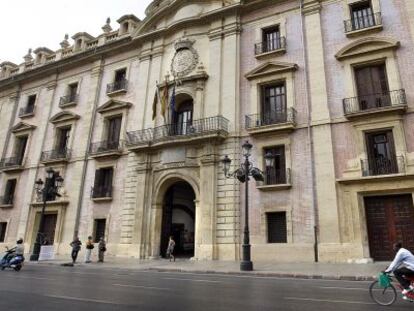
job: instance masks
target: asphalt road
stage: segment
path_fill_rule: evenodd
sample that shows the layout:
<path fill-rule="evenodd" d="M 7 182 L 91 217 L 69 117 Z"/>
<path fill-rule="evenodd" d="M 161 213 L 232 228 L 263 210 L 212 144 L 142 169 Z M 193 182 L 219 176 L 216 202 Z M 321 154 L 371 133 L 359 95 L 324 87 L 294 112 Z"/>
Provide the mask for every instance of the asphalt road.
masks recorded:
<path fill-rule="evenodd" d="M 26 311 L 73 310 L 78 311 L 105 310 L 176 310 L 185 311 L 240 310 L 244 311 L 257 310 L 263 311 L 284 310 L 350 311 L 361 310 L 414 310 L 414 304 L 400 300 L 391 307 L 380 307 L 371 301 L 367 289 L 370 282 L 314 280 L 309 280 L 201 274 L 173 273 L 145 271 L 134 271 L 115 269 L 91 269 L 87 267 L 65 267 L 26 265 L 20 273 L 9 270 L 0 271 L 0 311 Z"/>

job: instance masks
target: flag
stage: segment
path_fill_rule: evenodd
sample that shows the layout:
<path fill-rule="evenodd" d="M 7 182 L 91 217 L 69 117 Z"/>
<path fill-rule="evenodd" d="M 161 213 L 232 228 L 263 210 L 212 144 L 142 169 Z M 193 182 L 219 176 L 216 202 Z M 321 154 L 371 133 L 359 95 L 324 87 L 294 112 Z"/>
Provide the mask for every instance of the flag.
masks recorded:
<path fill-rule="evenodd" d="M 175 110 L 175 85 L 174 85 L 170 101 L 171 119 L 171 124 L 174 120 Z"/>
<path fill-rule="evenodd" d="M 163 93 L 161 99 L 161 113 L 165 121 L 165 113 L 167 108 L 168 98 L 168 85 L 166 82 L 164 89 L 163 88 Z"/>
<path fill-rule="evenodd" d="M 153 121 L 156 117 L 156 108 L 158 100 L 158 87 L 157 85 L 156 90 L 154 96 L 154 98 L 152 108 L 153 112 L 152 115 L 152 119 Z"/>

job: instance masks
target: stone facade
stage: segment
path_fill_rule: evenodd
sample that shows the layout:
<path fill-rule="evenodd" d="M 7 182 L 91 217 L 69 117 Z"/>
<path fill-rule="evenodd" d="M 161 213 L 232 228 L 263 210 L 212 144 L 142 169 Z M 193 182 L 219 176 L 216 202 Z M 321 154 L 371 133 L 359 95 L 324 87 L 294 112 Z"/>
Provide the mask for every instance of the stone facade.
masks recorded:
<path fill-rule="evenodd" d="M 226 154 L 233 159 L 234 169 L 240 163 L 242 142 L 247 139 L 253 144 L 252 163 L 263 171 L 267 171 L 263 158 L 267 147 L 283 146 L 283 181 L 274 183 L 250 183 L 250 228 L 253 260 L 296 261 L 342 261 L 371 259 L 364 198 L 381 194 L 413 194 L 414 180 L 413 91 L 408 83 L 414 79 L 414 5 L 409 1 L 376 0 L 368 1 L 372 11 L 383 18 L 363 27 L 344 29 L 344 22 L 353 18 L 350 7 L 365 1 L 345 0 L 262 1 L 209 1 L 157 0 L 150 4 L 142 21 L 130 14 L 117 19 L 120 29 L 112 30 L 109 19 L 102 28 L 103 33 L 96 38 L 86 33 L 75 33 L 72 45 L 66 35 L 58 52 L 41 47 L 26 54 L 23 64 L 1 63 L 0 90 L 0 197 L 7 192 L 9 179 L 17 180 L 12 202 L 0 203 L 0 222 L 4 228 L 4 243 L 9 244 L 23 236 L 28 251 L 35 241 L 42 205 L 34 188 L 36 179 L 44 178 L 47 167 L 55 168 L 65 180 L 60 197 L 46 203 L 46 214 L 50 216 L 56 254 L 69 254 L 69 242 L 78 234 L 83 241 L 89 235 L 105 234 L 110 254 L 140 258 L 156 258 L 162 253 L 166 230 L 179 230 L 184 250 L 193 249 L 191 256 L 197 259 L 239 260 L 245 201 L 244 187 L 235 179 L 225 178 L 220 161 Z M 370 111 L 352 115 L 343 110 L 343 102 L 358 95 L 354 70 L 358 65 L 385 62 L 389 91 L 405 90 L 405 102 L 385 111 Z M 371 176 L 363 172 L 361 159 L 369 158 L 364 135 L 377 130 L 391 130 L 394 138 L 396 157 L 404 159 L 396 173 Z M 265 123 L 263 119 L 263 86 L 283 83 L 285 119 Z M 285 224 L 284 243 L 269 243 L 271 213 L 283 213 Z M 278 44 L 269 46 L 264 37 L 268 29 L 276 29 Z M 166 226 L 165 217 L 183 217 L 186 213 L 185 229 L 172 221 Z M 65 155 L 55 155 L 65 129 L 69 129 L 65 142 Z M 28 142 L 18 164 L 14 162 L 24 137 Z M 109 189 L 101 174 L 112 167 Z M 162 108 L 163 90 L 168 90 L 169 98 Z M 115 147 L 111 132 L 119 133 Z M 169 100 L 175 91 L 174 109 Z M 36 95 L 34 106 L 29 103 L 32 95 Z"/>

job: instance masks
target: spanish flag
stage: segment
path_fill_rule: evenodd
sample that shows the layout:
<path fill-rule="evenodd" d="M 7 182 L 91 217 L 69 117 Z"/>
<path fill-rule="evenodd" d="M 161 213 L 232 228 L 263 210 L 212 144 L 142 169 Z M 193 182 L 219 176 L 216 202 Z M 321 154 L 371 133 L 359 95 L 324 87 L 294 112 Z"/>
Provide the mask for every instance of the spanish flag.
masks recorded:
<path fill-rule="evenodd" d="M 161 99 L 161 113 L 165 121 L 165 114 L 167 109 L 168 97 L 168 85 L 166 82 L 164 89 L 163 88 L 163 93 Z"/>
<path fill-rule="evenodd" d="M 157 85 L 156 90 L 154 96 L 154 98 L 152 108 L 153 112 L 152 115 L 152 119 L 153 121 L 156 117 L 156 108 L 158 100 L 158 87 Z"/>

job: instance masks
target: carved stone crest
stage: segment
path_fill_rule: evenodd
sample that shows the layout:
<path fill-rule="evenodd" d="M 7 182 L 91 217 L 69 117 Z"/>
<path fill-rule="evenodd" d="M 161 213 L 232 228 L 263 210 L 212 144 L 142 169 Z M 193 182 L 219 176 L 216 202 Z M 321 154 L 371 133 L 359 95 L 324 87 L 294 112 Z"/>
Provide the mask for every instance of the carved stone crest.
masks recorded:
<path fill-rule="evenodd" d="M 171 65 L 171 72 L 175 78 L 180 78 L 185 76 L 192 72 L 196 67 L 198 63 L 199 59 L 198 52 L 192 47 L 195 41 L 187 38 L 183 38 L 178 40 L 175 44 L 175 48 L 176 52 L 172 60 Z"/>

